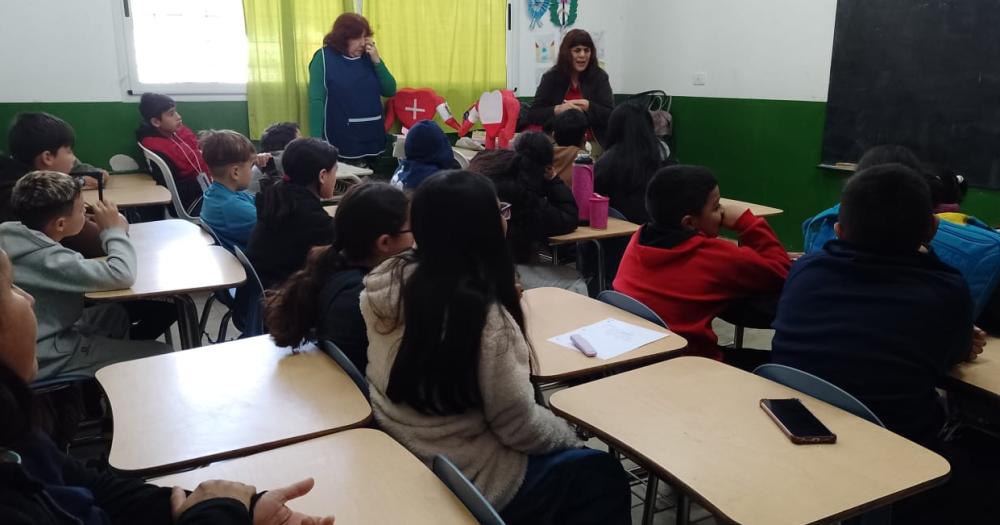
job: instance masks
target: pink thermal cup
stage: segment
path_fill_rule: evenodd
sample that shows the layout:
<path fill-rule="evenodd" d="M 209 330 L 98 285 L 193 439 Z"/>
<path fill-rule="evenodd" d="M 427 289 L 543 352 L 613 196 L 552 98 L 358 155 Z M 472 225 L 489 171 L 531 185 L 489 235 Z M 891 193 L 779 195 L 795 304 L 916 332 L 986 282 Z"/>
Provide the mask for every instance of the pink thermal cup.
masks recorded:
<path fill-rule="evenodd" d="M 589 200 L 590 227 L 593 229 L 602 230 L 607 229 L 608 224 L 609 206 L 609 198 L 594 193 Z"/>
<path fill-rule="evenodd" d="M 594 185 L 593 162 L 590 156 L 585 153 L 580 153 L 574 162 L 572 173 L 572 190 L 578 209 L 578 217 L 581 222 L 589 221 L 590 216 L 590 198 L 593 193 Z"/>

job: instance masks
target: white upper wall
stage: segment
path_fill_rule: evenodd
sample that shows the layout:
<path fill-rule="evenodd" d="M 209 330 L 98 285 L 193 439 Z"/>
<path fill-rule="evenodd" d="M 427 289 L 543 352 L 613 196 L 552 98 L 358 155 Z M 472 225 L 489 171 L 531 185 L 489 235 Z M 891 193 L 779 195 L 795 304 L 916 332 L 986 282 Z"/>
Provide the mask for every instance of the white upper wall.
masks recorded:
<path fill-rule="evenodd" d="M 116 18 L 113 14 L 110 0 L 1 0 L 0 5 L 0 18 L 3 22 L 3 28 L 0 32 L 0 69 L 3 73 L 0 82 L 0 102 L 47 102 L 122 101 L 121 75 L 119 71 L 116 43 Z"/>
<path fill-rule="evenodd" d="M 625 61 L 623 92 L 631 93 L 652 89 L 663 89 L 670 94 L 681 96 L 816 101 L 826 101 L 828 88 L 837 0 L 626 0 L 623 10 L 627 10 L 627 30 L 624 35 Z M 705 85 L 693 85 L 694 75 L 705 73 Z"/>

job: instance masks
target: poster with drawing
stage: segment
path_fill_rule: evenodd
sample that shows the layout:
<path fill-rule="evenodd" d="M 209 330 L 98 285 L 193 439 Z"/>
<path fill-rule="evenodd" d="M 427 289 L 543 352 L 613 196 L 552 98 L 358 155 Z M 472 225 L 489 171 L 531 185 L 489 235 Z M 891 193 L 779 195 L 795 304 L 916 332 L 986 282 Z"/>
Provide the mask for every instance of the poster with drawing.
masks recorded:
<path fill-rule="evenodd" d="M 555 34 L 545 34 L 534 37 L 535 59 L 536 64 L 554 64 L 557 51 L 557 38 Z"/>
<path fill-rule="evenodd" d="M 589 31 L 590 34 L 594 42 L 595 48 L 596 46 L 598 60 L 603 61 L 605 58 L 606 51 L 605 50 L 604 39 L 605 33 L 602 29 L 602 31 Z"/>

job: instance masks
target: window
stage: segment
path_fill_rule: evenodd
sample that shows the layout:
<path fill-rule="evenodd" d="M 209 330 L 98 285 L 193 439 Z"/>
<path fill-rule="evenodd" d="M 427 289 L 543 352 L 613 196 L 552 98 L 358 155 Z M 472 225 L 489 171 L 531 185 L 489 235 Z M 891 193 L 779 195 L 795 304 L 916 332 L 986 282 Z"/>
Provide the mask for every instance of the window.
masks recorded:
<path fill-rule="evenodd" d="M 124 28 L 131 92 L 136 94 L 151 91 L 173 94 L 246 94 L 248 46 L 241 0 L 122 0 L 124 4 Z"/>

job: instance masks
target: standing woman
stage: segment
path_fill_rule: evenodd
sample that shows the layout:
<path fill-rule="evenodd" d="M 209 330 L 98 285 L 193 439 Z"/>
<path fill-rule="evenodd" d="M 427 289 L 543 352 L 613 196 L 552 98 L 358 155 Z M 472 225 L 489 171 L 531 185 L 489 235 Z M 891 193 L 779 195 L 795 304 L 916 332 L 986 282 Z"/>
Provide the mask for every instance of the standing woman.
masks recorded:
<path fill-rule="evenodd" d="M 556 65 L 543 75 L 535 93 L 534 102 L 527 114 L 527 123 L 542 126 L 549 122 L 554 116 L 571 109 L 578 109 L 584 112 L 587 117 L 589 126 L 588 141 L 596 137 L 597 142 L 603 144 L 604 134 L 614 104 L 612 91 L 607 73 L 598 66 L 596 49 L 591 36 L 585 30 L 575 29 L 567 33 L 561 43 Z"/>
<path fill-rule="evenodd" d="M 359 14 L 346 13 L 339 16 L 334 23 L 331 32 L 324 37 L 324 46 L 315 53 L 309 65 L 309 101 L 310 135 L 324 139 L 338 148 L 341 159 L 358 164 L 372 164 L 376 156 L 384 151 L 386 143 L 381 98 L 396 95 L 396 82 L 379 55 L 369 22 Z"/>

